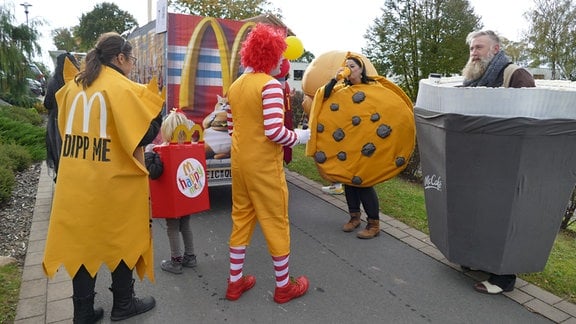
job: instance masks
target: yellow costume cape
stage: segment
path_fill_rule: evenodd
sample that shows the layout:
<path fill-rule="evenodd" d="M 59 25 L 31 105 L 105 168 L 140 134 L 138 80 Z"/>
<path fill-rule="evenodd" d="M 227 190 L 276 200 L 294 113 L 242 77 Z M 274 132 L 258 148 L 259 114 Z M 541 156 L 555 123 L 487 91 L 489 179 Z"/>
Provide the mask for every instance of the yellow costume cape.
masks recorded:
<path fill-rule="evenodd" d="M 370 77 L 377 82 L 348 86 L 337 84 L 328 98 L 324 100 L 324 87 L 320 88 L 314 96 L 310 116 L 311 137 L 306 148 L 306 156 L 313 156 L 320 173 L 327 180 L 360 187 L 369 187 L 394 177 L 406 167 L 415 147 L 415 126 L 412 102 L 399 87 L 381 76 Z"/>
<path fill-rule="evenodd" d="M 100 75 L 88 89 L 84 90 L 74 82 L 68 82 L 56 95 L 59 108 L 58 124 L 63 141 L 58 178 L 55 190 L 43 263 L 44 272 L 51 278 L 62 264 L 72 278 L 83 264 L 93 277 L 104 262 L 112 272 L 123 259 L 130 269 L 135 267 L 141 280 L 145 275 L 154 282 L 152 239 L 149 223 L 150 214 L 148 172 L 139 159 L 144 157 L 134 155 L 138 145 L 147 131 L 152 121 L 160 112 L 163 102 L 159 94 L 143 85 L 132 82 L 122 74 L 108 67 L 103 67 Z"/>

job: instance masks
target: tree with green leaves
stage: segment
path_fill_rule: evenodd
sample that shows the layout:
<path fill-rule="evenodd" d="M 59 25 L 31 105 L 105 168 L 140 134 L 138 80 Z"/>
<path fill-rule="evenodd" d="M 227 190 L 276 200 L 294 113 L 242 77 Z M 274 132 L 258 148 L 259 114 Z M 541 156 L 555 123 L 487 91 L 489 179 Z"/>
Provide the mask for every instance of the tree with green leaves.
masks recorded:
<path fill-rule="evenodd" d="M 530 62 L 530 58 L 528 46 L 524 41 L 517 42 L 506 39 L 508 38 L 500 37 L 503 49 L 508 57 L 509 57 L 511 61 L 520 66 L 524 67 L 528 67 Z"/>
<path fill-rule="evenodd" d="M 430 73 L 440 73 L 444 75 L 450 75 L 459 73 L 467 61 L 468 57 L 465 41 L 467 34 L 482 27 L 480 19 L 474 12 L 467 0 L 386 0 L 381 17 L 376 19 L 365 36 L 368 47 L 363 49 L 363 53 L 370 59 L 379 73 L 389 77 L 400 85 L 411 99 L 415 101 L 418 91 L 419 81 L 423 78 L 427 78 Z"/>
<path fill-rule="evenodd" d="M 53 39 L 54 44 L 58 50 L 64 50 L 68 52 L 72 52 L 79 51 L 79 42 L 74 36 L 73 28 L 59 28 L 54 30 L 53 30 L 51 34 Z"/>
<path fill-rule="evenodd" d="M 265 0 L 245 0 L 241 1 L 227 0 L 173 0 L 170 5 L 175 11 L 179 12 L 208 17 L 221 18 L 239 20 L 250 18 L 267 13 L 271 13 L 278 17 L 281 17 L 279 10 L 272 10 L 270 1 Z"/>
<path fill-rule="evenodd" d="M 39 35 L 36 26 L 41 23 L 32 20 L 29 24 L 13 25 L 15 19 L 10 10 L 3 6 L 0 6 L 0 94 L 9 94 L 11 98 L 15 98 L 26 95 L 28 90 L 28 84 L 26 78 L 31 76 L 28 64 L 32 62 L 28 59 L 35 53 L 40 53 L 41 49 L 38 43 Z"/>
<path fill-rule="evenodd" d="M 530 22 L 529 29 L 526 35 L 526 41 L 531 45 L 530 52 L 536 66 L 544 64 L 548 65 L 551 69 L 552 79 L 567 78 L 572 80 L 576 80 L 576 54 L 573 52 L 576 45 L 576 7 L 572 0 L 534 0 L 535 8 L 527 13 L 525 15 Z"/>
<path fill-rule="evenodd" d="M 315 59 L 315 55 L 312 53 L 306 50 L 304 50 L 303 54 L 296 60 L 295 61 L 297 62 L 310 63 Z"/>
<path fill-rule="evenodd" d="M 100 35 L 106 32 L 116 32 L 121 34 L 138 26 L 136 19 L 128 12 L 120 9 L 115 3 L 103 2 L 95 6 L 93 10 L 81 16 L 79 25 L 74 31 L 74 36 L 79 42 L 78 46 L 80 51 L 87 51 L 93 47 Z"/>

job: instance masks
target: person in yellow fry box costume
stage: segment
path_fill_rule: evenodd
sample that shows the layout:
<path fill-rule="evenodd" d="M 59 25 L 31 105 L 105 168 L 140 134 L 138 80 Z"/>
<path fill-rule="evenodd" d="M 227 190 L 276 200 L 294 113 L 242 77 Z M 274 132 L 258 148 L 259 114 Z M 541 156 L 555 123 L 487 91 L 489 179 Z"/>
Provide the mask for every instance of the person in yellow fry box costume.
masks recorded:
<path fill-rule="evenodd" d="M 356 235 L 360 238 L 369 239 L 379 235 L 379 209 L 378 198 L 373 186 L 397 175 L 406 167 L 415 146 L 415 124 L 412 103 L 403 91 L 393 83 L 378 75 L 368 76 L 365 61 L 362 57 L 349 52 L 332 79 L 315 93 L 310 114 L 311 138 L 306 147 L 306 155 L 313 156 L 321 176 L 330 181 L 343 183 L 351 220 L 343 226 L 343 231 L 350 232 L 360 225 L 360 202 L 367 214 L 367 228 Z"/>
<path fill-rule="evenodd" d="M 286 48 L 284 33 L 264 24 L 257 24 L 251 31 L 241 48 L 241 62 L 245 69 L 244 73 L 230 86 L 228 93 L 229 107 L 228 128 L 232 138 L 231 160 L 232 172 L 232 218 L 233 224 L 229 242 L 230 256 L 230 272 L 226 296 L 227 300 L 237 300 L 244 292 L 255 286 L 256 278 L 251 275 L 243 276 L 243 267 L 247 245 L 249 244 L 257 222 L 259 223 L 267 243 L 269 252 L 273 260 L 276 282 L 274 301 L 278 303 L 284 303 L 305 294 L 310 283 L 304 275 L 292 280 L 289 276 L 290 232 L 288 213 L 288 192 L 283 163 L 283 147 L 307 143 L 310 134 L 309 130 L 289 130 L 284 125 L 285 110 L 283 89 L 279 81 L 271 76 L 279 72 L 282 55 Z"/>
<path fill-rule="evenodd" d="M 73 289 L 74 323 L 96 323 L 103 315 L 103 308 L 94 309 L 94 300 L 96 275 L 103 262 L 112 272 L 113 307 L 111 311 L 111 321 L 122 320 L 147 311 L 156 305 L 153 297 L 138 298 L 134 296 L 133 268 L 142 279 L 145 274 L 150 280 L 154 280 L 150 215 L 148 174 L 144 162 L 143 147 L 151 142 L 157 135 L 161 122 L 162 99 L 155 81 L 151 81 L 150 89 L 127 78 L 136 60 L 132 55 L 132 46 L 128 41 L 116 33 L 101 34 L 95 46 L 86 56 L 85 68 L 71 81 L 67 82 L 56 94 L 59 110 L 58 123 L 63 142 L 58 177 L 55 189 L 42 269 L 51 278 L 62 264 L 72 278 Z"/>

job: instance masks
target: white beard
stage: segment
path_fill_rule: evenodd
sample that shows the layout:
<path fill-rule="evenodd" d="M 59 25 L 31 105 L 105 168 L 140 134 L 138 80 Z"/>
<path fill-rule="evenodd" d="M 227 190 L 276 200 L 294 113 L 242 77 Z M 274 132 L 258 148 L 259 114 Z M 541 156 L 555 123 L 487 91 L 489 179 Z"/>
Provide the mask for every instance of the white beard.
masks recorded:
<path fill-rule="evenodd" d="M 465 80 L 476 80 L 480 78 L 485 72 L 489 64 L 495 55 L 493 53 L 489 53 L 487 57 L 483 58 L 479 61 L 474 61 L 470 58 L 465 66 L 462 71 L 462 75 L 464 76 Z"/>

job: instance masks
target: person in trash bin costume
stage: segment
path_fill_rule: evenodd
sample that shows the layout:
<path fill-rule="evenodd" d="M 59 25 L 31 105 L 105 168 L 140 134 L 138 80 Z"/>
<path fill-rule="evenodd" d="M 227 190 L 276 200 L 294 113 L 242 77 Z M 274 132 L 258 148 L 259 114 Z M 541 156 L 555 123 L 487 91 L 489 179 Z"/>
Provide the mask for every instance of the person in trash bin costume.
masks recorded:
<path fill-rule="evenodd" d="M 474 31 L 467 35 L 466 42 L 469 46 L 469 59 L 462 72 L 464 79 L 463 86 L 474 87 L 510 87 L 514 88 L 531 87 L 535 87 L 535 82 L 533 76 L 526 70 L 515 65 L 507 58 L 505 53 L 502 49 L 501 43 L 499 37 L 492 31 L 487 30 L 483 31 Z M 516 274 L 497 274 L 491 273 L 489 279 L 475 284 L 474 289 L 479 292 L 489 294 L 499 294 L 503 292 L 509 292 L 513 290 L 516 280 Z M 471 270 L 467 266 L 463 265 L 463 270 Z"/>
<path fill-rule="evenodd" d="M 249 244 L 257 221 L 260 226 L 267 243 L 274 267 L 276 282 L 274 301 L 278 303 L 284 303 L 305 294 L 310 283 L 304 275 L 294 279 L 289 277 L 290 229 L 288 214 L 288 192 L 283 163 L 283 147 L 306 143 L 310 135 L 309 130 L 290 130 L 284 126 L 284 95 L 282 85 L 271 75 L 278 74 L 283 53 L 287 47 L 284 32 L 264 24 L 257 24 L 244 41 L 240 52 L 242 64 L 245 68 L 244 73 L 232 83 L 227 94 L 229 102 L 228 129 L 232 139 L 231 158 L 232 184 L 232 230 L 229 241 L 230 271 L 226 296 L 227 300 L 237 300 L 245 292 L 255 286 L 256 280 L 253 275 L 243 275 L 243 266 L 245 258 L 246 248 Z"/>
<path fill-rule="evenodd" d="M 84 69 L 71 81 L 66 83 L 56 94 L 59 111 L 58 124 L 63 141 L 62 150 L 42 265 L 47 276 L 52 278 L 62 264 L 72 279 L 74 314 L 74 323 L 95 323 L 103 317 L 103 308 L 93 308 L 97 272 L 104 263 L 111 271 L 113 302 L 110 318 L 114 321 L 121 320 L 146 312 L 155 306 L 155 299 L 150 296 L 139 298 L 134 296 L 133 269 L 141 279 L 146 275 L 153 282 L 153 249 L 150 220 L 148 172 L 145 167 L 143 147 L 152 142 L 160 129 L 163 100 L 155 83 L 148 87 L 134 82 L 127 78 L 135 63 L 130 42 L 117 33 L 112 32 L 101 35 L 93 49 L 88 52 Z"/>

